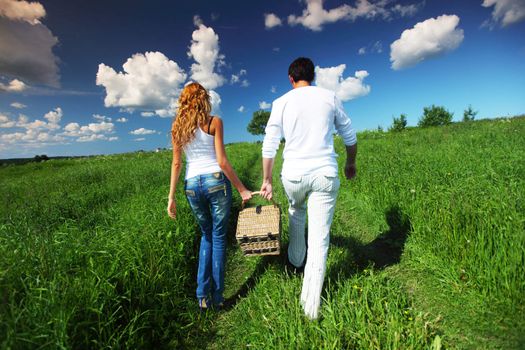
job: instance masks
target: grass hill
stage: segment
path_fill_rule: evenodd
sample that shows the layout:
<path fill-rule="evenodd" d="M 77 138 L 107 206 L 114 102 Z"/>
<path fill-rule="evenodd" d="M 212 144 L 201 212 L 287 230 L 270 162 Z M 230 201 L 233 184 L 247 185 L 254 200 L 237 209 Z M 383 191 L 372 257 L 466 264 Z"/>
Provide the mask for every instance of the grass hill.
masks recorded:
<path fill-rule="evenodd" d="M 399 133 L 367 132 L 359 134 L 358 179 L 342 182 L 333 225 L 320 321 L 305 320 L 298 302 L 302 279 L 285 270 L 282 256 L 267 258 L 244 258 L 235 244 L 234 230 L 241 199 L 235 195 L 229 239 L 226 281 L 228 303 L 225 311 L 200 314 L 194 297 L 198 230 L 183 194 L 183 183 L 179 183 L 177 194 L 178 218 L 174 223 L 166 214 L 171 154 L 167 152 L 114 155 L 4 166 L 0 170 L 0 348 L 195 348 L 400 349 L 519 349 L 525 347 L 525 273 L 525 117 L 454 124 L 447 127 L 405 130 Z M 260 186 L 260 144 L 227 145 L 228 156 L 239 175 L 254 191 Z M 283 246 L 288 240 L 287 202 L 277 177 L 283 160 L 279 156 L 275 171 L 276 199 L 283 209 Z M 336 144 L 339 154 L 345 149 L 339 139 Z"/>

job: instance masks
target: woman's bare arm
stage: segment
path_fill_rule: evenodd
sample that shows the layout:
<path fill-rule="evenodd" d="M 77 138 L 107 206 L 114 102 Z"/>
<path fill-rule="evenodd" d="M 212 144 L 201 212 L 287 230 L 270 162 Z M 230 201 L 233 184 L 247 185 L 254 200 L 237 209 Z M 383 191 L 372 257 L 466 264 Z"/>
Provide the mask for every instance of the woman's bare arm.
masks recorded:
<path fill-rule="evenodd" d="M 242 197 L 243 201 L 245 201 L 251 198 L 251 191 L 248 190 L 240 180 L 228 160 L 225 149 L 223 139 L 223 124 L 221 118 L 215 117 L 212 122 L 212 133 L 214 133 L 215 147 L 217 161 L 220 167 L 232 184 L 238 191 Z"/>

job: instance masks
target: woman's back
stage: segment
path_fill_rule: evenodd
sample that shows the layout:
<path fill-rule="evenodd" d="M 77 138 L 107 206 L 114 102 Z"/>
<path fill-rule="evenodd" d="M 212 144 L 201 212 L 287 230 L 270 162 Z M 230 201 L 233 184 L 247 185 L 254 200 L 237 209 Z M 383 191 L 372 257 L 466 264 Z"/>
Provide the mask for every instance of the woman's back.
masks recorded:
<path fill-rule="evenodd" d="M 195 136 L 193 140 L 184 146 L 184 150 L 187 162 L 186 167 L 186 173 L 185 178 L 187 179 L 199 175 L 220 172 L 221 169 L 218 163 L 215 151 L 214 136 L 206 133 L 199 127 L 195 130 Z"/>

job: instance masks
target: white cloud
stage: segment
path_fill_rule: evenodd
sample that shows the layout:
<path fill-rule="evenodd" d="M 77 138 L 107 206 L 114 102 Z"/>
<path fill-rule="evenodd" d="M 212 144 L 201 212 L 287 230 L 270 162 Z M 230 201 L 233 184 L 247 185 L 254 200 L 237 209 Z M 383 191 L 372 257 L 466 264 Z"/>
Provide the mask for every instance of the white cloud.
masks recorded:
<path fill-rule="evenodd" d="M 243 87 L 249 87 L 250 85 L 249 81 L 246 79 L 245 79 L 241 82 L 240 86 Z"/>
<path fill-rule="evenodd" d="M 17 124 L 13 121 L 7 116 L 3 114 L 0 114 L 0 128 L 11 128 L 15 126 Z"/>
<path fill-rule="evenodd" d="M 272 51 L 277 52 L 281 51 L 280 50 L 280 48 L 279 47 L 276 47 L 272 48 Z"/>
<path fill-rule="evenodd" d="M 25 21 L 31 24 L 36 24 L 40 23 L 39 19 L 45 16 L 46 14 L 44 7 L 40 3 L 36 2 L 32 2 L 13 0 L 0 0 L 0 16 L 5 17 L 11 20 Z"/>
<path fill-rule="evenodd" d="M 389 7 L 392 1 L 386 0 L 381 0 L 372 2 L 368 0 L 357 0 L 355 6 L 344 4 L 329 10 L 323 9 L 323 4 L 324 0 L 301 0 L 307 4 L 301 16 L 291 15 L 288 16 L 288 24 L 292 26 L 300 24 L 309 29 L 315 31 L 321 31 L 324 24 L 337 22 L 343 20 L 354 21 L 359 18 L 373 19 L 378 17 L 384 19 L 389 19 L 395 14 L 403 17 L 412 15 L 420 9 L 424 3 L 416 5 L 401 5 L 397 4 Z"/>
<path fill-rule="evenodd" d="M 115 137 L 117 136 L 109 137 L 108 138 L 108 134 L 114 134 L 114 124 L 103 121 L 97 123 L 90 123 L 87 125 L 81 126 L 75 122 L 67 124 L 63 129 L 65 131 L 60 135 L 75 138 L 77 142 L 90 142 L 100 140 L 113 141 L 119 138 Z"/>
<path fill-rule="evenodd" d="M 265 101 L 261 101 L 260 103 L 259 101 L 259 108 L 262 109 L 267 109 L 271 108 L 271 103 L 269 103 Z"/>
<path fill-rule="evenodd" d="M 154 112 L 150 112 L 149 111 L 145 112 L 141 112 L 141 116 L 146 117 L 152 117 L 156 114 Z"/>
<path fill-rule="evenodd" d="M 264 14 L 265 20 L 265 27 L 268 29 L 278 26 L 282 26 L 282 22 L 280 18 L 274 14 L 272 13 L 266 13 L 268 14 Z"/>
<path fill-rule="evenodd" d="M 142 128 L 137 129 L 130 132 L 130 134 L 135 135 L 147 135 L 156 133 L 156 131 L 154 130 L 146 129 L 142 127 Z"/>
<path fill-rule="evenodd" d="M 194 19 L 194 23 L 198 28 L 192 34 L 192 39 L 188 56 L 196 61 L 191 67 L 191 79 L 198 82 L 207 89 L 214 89 L 223 85 L 227 81 L 224 77 L 214 71 L 216 64 L 220 65 L 224 65 L 224 56 L 219 53 L 219 38 L 212 28 L 204 25 L 197 15 Z"/>
<path fill-rule="evenodd" d="M 397 4 L 391 8 L 392 12 L 399 14 L 402 17 L 409 17 L 414 15 L 424 6 L 425 2 L 426 1 L 422 1 L 422 2 L 418 4 L 414 4 L 406 5 Z"/>
<path fill-rule="evenodd" d="M 238 109 L 239 112 L 242 113 L 245 111 L 245 108 L 242 104 Z"/>
<path fill-rule="evenodd" d="M 272 94 L 273 93 L 276 93 L 276 87 L 274 86 L 272 86 L 270 90 Z"/>
<path fill-rule="evenodd" d="M 483 7 L 490 7 L 494 6 L 492 14 L 492 19 L 494 23 L 501 23 L 502 27 L 519 22 L 525 19 L 525 1 L 521 0 L 484 0 L 482 4 Z"/>
<path fill-rule="evenodd" d="M 383 50 L 381 41 L 377 41 L 373 43 L 372 43 L 365 47 L 361 47 L 358 51 L 359 56 L 360 55 L 364 55 L 368 53 L 382 53 Z"/>
<path fill-rule="evenodd" d="M 211 113 L 215 115 L 220 115 L 221 113 L 220 105 L 221 105 L 222 100 L 220 96 L 216 91 L 212 90 L 210 90 L 209 93 L 210 97 L 210 101 L 212 109 Z"/>
<path fill-rule="evenodd" d="M 460 45 L 464 38 L 463 30 L 457 27 L 459 23 L 459 17 L 455 15 L 443 15 L 436 18 L 431 18 L 416 24 L 413 28 L 403 31 L 400 38 L 391 44 L 390 60 L 392 63 L 392 69 L 397 70 L 413 66 L 429 58 L 435 57 L 455 49 Z"/>
<path fill-rule="evenodd" d="M 96 120 L 100 121 L 111 122 L 112 120 L 112 118 L 97 114 L 93 114 L 93 118 Z"/>
<path fill-rule="evenodd" d="M 4 84 L 0 82 L 0 92 L 20 92 L 24 91 L 27 87 L 27 85 L 23 82 L 17 79 L 12 79 L 8 84 Z M 1 61 L 0 64 L 1 66 Z"/>
<path fill-rule="evenodd" d="M 364 79 L 369 75 L 368 72 L 363 70 L 355 72 L 355 76 L 351 77 L 343 78 L 343 73 L 346 68 L 345 63 L 334 67 L 322 68 L 318 66 L 316 68 L 316 85 L 335 92 L 338 98 L 343 101 L 347 101 L 370 94 L 371 88 L 369 85 L 364 84 Z"/>
<path fill-rule="evenodd" d="M 22 109 L 27 107 L 27 106 L 21 103 L 17 102 L 14 102 L 9 105 L 12 107 L 18 109 Z"/>
<path fill-rule="evenodd" d="M 231 84 L 234 84 L 240 81 L 240 79 L 238 75 L 232 74 L 230 81 Z"/>
<path fill-rule="evenodd" d="M 147 140 L 146 139 L 142 137 L 143 138 L 135 138 L 134 141 L 139 141 L 137 142 L 143 141 Z"/>
<path fill-rule="evenodd" d="M 61 108 L 59 107 L 58 107 L 54 109 L 56 110 L 50 111 L 44 115 L 44 118 L 47 119 L 50 124 L 57 124 L 60 122 L 63 115 L 63 112 Z"/>
<path fill-rule="evenodd" d="M 104 101 L 105 107 L 121 107 L 132 110 L 138 108 L 153 110 L 165 108 L 180 93 L 181 87 L 187 76 L 177 63 L 168 59 L 165 55 L 160 52 L 147 52 L 144 54 L 136 53 L 123 64 L 123 72 L 117 72 L 112 68 L 102 63 L 99 66 L 96 79 L 96 84 L 104 87 L 106 91 L 106 96 Z"/>
<path fill-rule="evenodd" d="M 53 47 L 57 44 L 58 40 L 47 27 L 37 21 L 40 15 L 34 9 L 42 5 L 36 2 L 29 3 L 1 0 L 0 5 L 3 16 L 0 16 L 0 75 L 16 78 L 29 83 L 43 84 L 55 87 L 59 87 L 58 59 L 52 52 Z M 24 4 L 28 4 L 24 10 Z"/>
<path fill-rule="evenodd" d="M 127 118 L 123 117 L 116 119 L 116 122 L 123 123 L 127 122 L 128 120 Z"/>
<path fill-rule="evenodd" d="M 247 70 L 246 69 L 242 69 L 239 71 L 239 75 L 242 76 L 247 74 Z"/>

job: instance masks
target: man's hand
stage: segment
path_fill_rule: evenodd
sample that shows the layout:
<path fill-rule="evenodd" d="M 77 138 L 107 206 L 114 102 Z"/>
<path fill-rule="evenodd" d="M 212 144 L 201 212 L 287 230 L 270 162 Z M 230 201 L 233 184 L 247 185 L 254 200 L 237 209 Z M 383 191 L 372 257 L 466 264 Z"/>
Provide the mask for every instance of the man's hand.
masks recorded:
<path fill-rule="evenodd" d="M 353 179 L 356 175 L 356 166 L 355 162 L 347 162 L 345 166 L 345 175 L 348 180 L 349 180 Z"/>
<path fill-rule="evenodd" d="M 262 185 L 260 191 L 260 195 L 264 198 L 268 200 L 271 200 L 273 196 L 272 190 L 273 191 L 271 182 L 265 181 Z"/>

